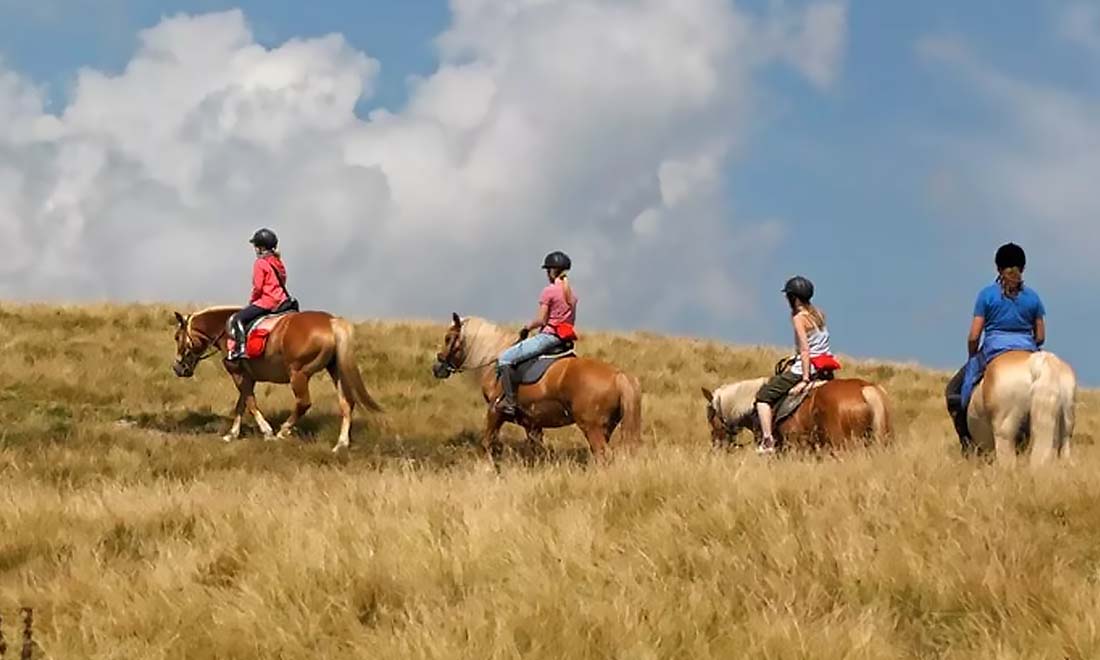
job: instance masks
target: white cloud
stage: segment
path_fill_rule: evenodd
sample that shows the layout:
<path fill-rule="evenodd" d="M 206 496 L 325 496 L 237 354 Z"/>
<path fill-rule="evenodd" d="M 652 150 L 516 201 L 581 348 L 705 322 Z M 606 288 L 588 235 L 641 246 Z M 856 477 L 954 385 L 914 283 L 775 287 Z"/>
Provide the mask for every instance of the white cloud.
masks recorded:
<path fill-rule="evenodd" d="M 1063 7 L 1057 17 L 1057 25 L 1060 35 L 1071 42 L 1095 51 L 1100 51 L 1100 5 L 1094 3 L 1076 2 Z"/>
<path fill-rule="evenodd" d="M 236 301 L 246 294 L 249 254 L 245 239 L 258 225 L 273 225 L 283 239 L 293 289 L 309 306 L 376 315 L 443 315 L 452 310 L 510 318 L 526 315 L 539 276 L 535 266 L 545 251 L 561 248 L 574 255 L 577 286 L 584 293 L 586 323 L 675 326 L 687 316 L 713 325 L 748 305 L 735 282 L 765 250 L 750 247 L 775 231 L 726 217 L 720 175 L 752 109 L 754 72 L 776 60 L 792 62 L 814 85 L 825 86 L 836 77 L 844 36 L 844 5 L 816 3 L 799 13 L 751 16 L 723 0 L 452 0 L 453 24 L 438 40 L 441 60 L 437 72 L 413 83 L 407 108 L 356 117 L 356 103 L 369 96 L 380 65 L 336 36 L 287 42 L 269 50 L 256 43 L 241 12 L 171 17 L 141 34 L 140 47 L 120 75 L 81 70 L 67 106 L 55 117 L 44 112 L 41 92 L 18 74 L 0 67 L 0 237 L 9 251 L 0 268 L 0 294 L 6 297 L 186 299 L 208 302 Z"/>
<path fill-rule="evenodd" d="M 956 135 L 944 142 L 944 159 L 967 183 L 949 186 L 956 200 L 965 195 L 986 210 L 990 225 L 1010 230 L 1009 235 L 1031 237 L 1047 249 L 1052 249 L 1066 262 L 1090 269 L 1098 268 L 1091 246 L 1100 235 L 1100 197 L 1096 191 L 1096 175 L 1100 170 L 1100 99 L 1083 89 L 1062 88 L 1046 83 L 1035 83 L 982 63 L 959 39 L 929 38 L 919 43 L 919 52 L 966 82 L 966 90 L 982 103 L 987 115 L 978 130 Z M 940 179 L 934 188 L 942 192 L 948 189 Z"/>

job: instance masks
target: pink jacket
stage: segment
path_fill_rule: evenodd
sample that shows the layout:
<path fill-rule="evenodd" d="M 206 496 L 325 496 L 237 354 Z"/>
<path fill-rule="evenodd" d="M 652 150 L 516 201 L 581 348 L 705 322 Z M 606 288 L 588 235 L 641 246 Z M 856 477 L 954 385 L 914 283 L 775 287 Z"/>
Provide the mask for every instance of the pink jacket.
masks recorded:
<path fill-rule="evenodd" d="M 269 310 L 274 310 L 287 299 L 288 295 L 276 276 L 276 269 L 285 284 L 286 278 L 286 268 L 279 257 L 269 254 L 256 259 L 253 268 L 250 304 Z"/>

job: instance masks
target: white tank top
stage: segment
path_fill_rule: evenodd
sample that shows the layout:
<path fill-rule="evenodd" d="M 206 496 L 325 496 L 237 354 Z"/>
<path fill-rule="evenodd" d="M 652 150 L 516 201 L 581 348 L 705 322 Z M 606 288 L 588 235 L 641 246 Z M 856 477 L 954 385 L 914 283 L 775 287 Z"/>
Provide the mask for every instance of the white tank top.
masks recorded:
<path fill-rule="evenodd" d="M 827 327 L 809 329 L 807 336 L 807 340 L 810 358 L 831 354 L 830 337 Z M 791 372 L 797 375 L 802 375 L 802 371 L 801 358 L 792 363 Z M 811 374 L 814 371 L 811 364 Z"/>

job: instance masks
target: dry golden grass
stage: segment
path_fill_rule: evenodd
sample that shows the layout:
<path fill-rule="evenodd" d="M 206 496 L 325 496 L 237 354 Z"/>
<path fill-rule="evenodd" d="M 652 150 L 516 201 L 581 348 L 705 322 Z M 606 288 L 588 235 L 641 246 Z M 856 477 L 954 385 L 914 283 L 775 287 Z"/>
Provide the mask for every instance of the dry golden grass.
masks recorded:
<path fill-rule="evenodd" d="M 34 605 L 41 648 L 53 658 L 912 658 L 1100 658 L 1100 541 L 1096 393 L 1081 393 L 1074 461 L 1041 471 L 1003 471 L 958 459 L 939 395 L 946 375 L 894 364 L 853 364 L 849 371 L 883 383 L 893 397 L 898 436 L 894 446 L 833 461 L 799 457 L 766 462 L 744 452 L 711 453 L 698 388 L 765 372 L 776 352 L 640 334 L 585 336 L 583 351 L 610 359 L 640 377 L 646 392 L 645 451 L 604 468 L 587 467 L 581 435 L 573 429 L 550 434 L 552 460 L 532 467 L 518 451 L 497 475 L 485 471 L 476 447 L 483 406 L 471 382 L 433 380 L 428 370 L 443 328 L 425 324 L 371 323 L 358 326 L 359 356 L 369 387 L 388 412 L 382 417 L 357 416 L 350 455 L 335 458 L 328 452 L 339 428 L 330 384 L 316 379 L 314 404 L 299 440 L 268 444 L 251 436 L 230 446 L 218 441 L 234 392 L 217 363 L 203 364 L 195 381 L 177 380 L 171 372 L 171 310 L 157 307 L 62 308 L 25 306 L 0 309 L 0 607 L 9 641 L 15 634 L 14 607 Z M 274 422 L 286 416 L 291 397 L 283 386 L 260 387 L 261 404 Z"/>

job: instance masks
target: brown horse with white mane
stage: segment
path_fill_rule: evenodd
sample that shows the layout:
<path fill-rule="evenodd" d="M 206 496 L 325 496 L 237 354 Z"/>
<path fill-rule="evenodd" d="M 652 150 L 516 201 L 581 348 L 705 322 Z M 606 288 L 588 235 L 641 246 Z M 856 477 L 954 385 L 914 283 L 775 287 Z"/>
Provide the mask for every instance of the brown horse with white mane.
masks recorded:
<path fill-rule="evenodd" d="M 640 442 L 641 426 L 641 389 L 637 380 L 603 361 L 582 357 L 560 359 L 550 366 L 538 382 L 520 386 L 517 390 L 518 417 L 514 419 L 503 417 L 494 404 L 502 391 L 495 375 L 497 356 L 515 342 L 515 334 L 476 317 L 461 318 L 454 313 L 452 324 L 445 335 L 443 348 L 433 366 L 433 376 L 443 379 L 456 372 L 469 371 L 477 375 L 488 408 L 483 443 L 488 458 L 495 463 L 501 452 L 498 432 L 505 422 L 517 423 L 526 430 L 528 441 L 541 448 L 541 430 L 576 424 L 586 436 L 593 456 L 602 460 L 613 431 L 622 423 L 621 438 L 627 445 L 634 446 Z"/>
<path fill-rule="evenodd" d="M 892 432 L 887 395 L 880 386 L 860 379 L 836 379 L 823 382 L 815 382 L 798 409 L 777 424 L 776 435 L 781 450 L 798 447 L 812 449 L 840 449 L 851 445 L 853 440 L 867 441 L 884 439 Z M 751 429 L 759 442 L 760 429 L 755 410 L 755 395 L 767 379 L 759 378 L 725 385 L 712 392 L 702 387 L 702 393 L 707 402 L 707 417 L 714 445 L 732 444 L 740 430 Z"/>
<path fill-rule="evenodd" d="M 327 369 L 336 387 L 342 419 L 340 434 L 333 451 L 348 447 L 352 413 L 357 402 L 375 411 L 382 410 L 368 393 L 352 352 L 353 329 L 348 321 L 324 312 L 308 311 L 288 314 L 278 320 L 269 334 L 264 354 L 257 358 L 223 363 L 239 392 L 233 424 L 223 439 L 228 442 L 239 437 L 243 413 L 247 410 L 254 418 L 265 439 L 274 439 L 273 429 L 260 412 L 255 402 L 254 387 L 257 382 L 289 383 L 295 396 L 295 407 L 280 429 L 277 438 L 287 438 L 298 421 L 311 407 L 309 380 L 317 372 Z M 199 362 L 217 354 L 226 354 L 228 340 L 227 321 L 240 307 L 214 307 L 186 316 L 176 313 L 177 328 L 175 336 L 177 354 L 173 369 L 178 377 L 192 377 Z"/>

